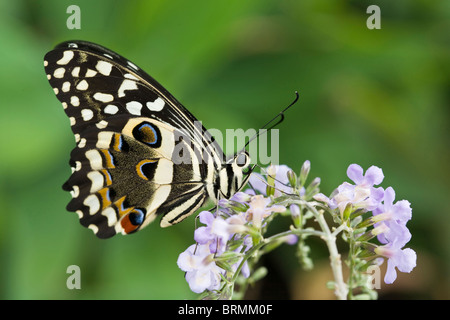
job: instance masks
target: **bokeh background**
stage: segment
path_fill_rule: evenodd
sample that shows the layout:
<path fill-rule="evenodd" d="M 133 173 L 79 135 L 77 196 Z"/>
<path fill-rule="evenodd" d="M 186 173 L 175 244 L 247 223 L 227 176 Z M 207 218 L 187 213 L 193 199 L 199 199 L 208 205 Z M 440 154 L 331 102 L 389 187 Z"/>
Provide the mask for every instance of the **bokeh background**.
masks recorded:
<path fill-rule="evenodd" d="M 298 171 L 303 161 L 309 159 L 312 164 L 311 175 L 322 177 L 321 191 L 327 194 L 346 179 L 346 168 L 353 162 L 367 168 L 372 165 L 380 166 L 385 173 L 384 187 L 393 186 L 399 199 L 410 200 L 414 216 L 408 225 L 413 235 L 409 244 L 418 254 L 417 266 L 411 274 L 401 274 L 393 285 L 381 284 L 380 299 L 406 298 L 449 299 L 449 233 L 450 156 L 449 151 L 450 1 L 340 1 L 324 0 L 114 1 L 0 1 L 0 227 L 0 299 L 195 299 L 176 264 L 177 256 L 193 242 L 194 218 L 164 230 L 156 223 L 133 235 L 100 240 L 79 224 L 76 214 L 65 212 L 65 206 L 71 196 L 60 188 L 70 174 L 69 155 L 74 143 L 68 120 L 47 81 L 43 68 L 43 55 L 62 40 L 79 39 L 97 42 L 129 58 L 163 84 L 209 128 L 259 128 L 293 99 L 295 89 L 302 95 L 298 104 L 288 112 L 280 130 L 280 161 Z M 311 241 L 315 270 L 307 272 L 298 267 L 293 248 L 285 246 L 263 259 L 270 274 L 249 292 L 248 298 L 316 299 L 334 298 L 324 284 L 331 279 L 325 247 L 320 241 Z M 381 30 L 368 30 L 366 7 L 376 3 L 381 9 Z M 68 30 L 66 8 L 73 3 L 81 8 L 81 30 Z M 76 264 L 81 268 L 81 290 L 67 290 L 67 266 Z"/>

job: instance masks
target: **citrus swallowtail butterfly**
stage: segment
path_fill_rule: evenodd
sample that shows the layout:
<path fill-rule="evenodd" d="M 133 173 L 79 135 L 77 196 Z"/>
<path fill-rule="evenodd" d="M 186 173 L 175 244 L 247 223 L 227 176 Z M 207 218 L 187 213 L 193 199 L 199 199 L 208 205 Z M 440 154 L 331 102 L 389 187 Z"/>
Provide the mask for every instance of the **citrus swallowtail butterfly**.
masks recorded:
<path fill-rule="evenodd" d="M 72 197 L 66 209 L 77 213 L 83 226 L 90 228 L 100 238 L 108 238 L 118 233 L 127 234 L 138 231 L 160 216 L 162 228 L 178 223 L 201 207 L 208 198 L 217 201 L 219 197 L 229 198 L 246 184 L 251 170 L 244 172 L 251 162 L 248 153 L 244 150 L 227 159 L 219 145 L 193 115 L 162 86 L 150 76 L 131 62 L 118 54 L 99 45 L 84 41 L 70 41 L 59 44 L 44 56 L 44 65 L 48 80 L 69 118 L 76 144 L 70 156 L 71 176 L 62 188 L 71 193 Z"/>

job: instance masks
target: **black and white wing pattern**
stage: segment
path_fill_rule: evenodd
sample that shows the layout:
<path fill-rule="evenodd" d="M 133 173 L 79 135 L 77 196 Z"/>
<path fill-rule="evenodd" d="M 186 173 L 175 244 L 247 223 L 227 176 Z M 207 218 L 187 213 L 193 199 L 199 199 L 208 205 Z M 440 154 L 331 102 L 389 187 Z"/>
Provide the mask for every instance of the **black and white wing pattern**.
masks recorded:
<path fill-rule="evenodd" d="M 160 84 L 134 64 L 116 53 L 96 44 L 83 41 L 69 41 L 60 44 L 45 55 L 44 64 L 48 80 L 70 120 L 70 124 L 75 137 L 76 145 L 70 155 L 71 176 L 62 187 L 73 195 L 66 209 L 77 213 L 83 226 L 90 228 L 99 238 L 108 238 L 118 233 L 129 234 L 142 228 L 159 216 L 163 217 L 160 223 L 163 228 L 177 223 L 194 212 L 210 197 L 214 200 L 218 192 L 228 195 L 236 191 L 234 176 L 221 178 L 221 172 L 233 173 L 235 166 L 225 164 L 222 150 L 198 120 Z"/>

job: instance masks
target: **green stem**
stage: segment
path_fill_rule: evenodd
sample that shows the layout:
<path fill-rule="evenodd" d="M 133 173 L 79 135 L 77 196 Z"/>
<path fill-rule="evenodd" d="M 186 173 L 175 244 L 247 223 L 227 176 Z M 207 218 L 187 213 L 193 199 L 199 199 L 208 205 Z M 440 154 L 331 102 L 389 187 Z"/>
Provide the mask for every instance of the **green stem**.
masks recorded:
<path fill-rule="evenodd" d="M 326 243 L 330 254 L 330 263 L 332 270 L 334 278 L 335 288 L 335 293 L 336 297 L 340 300 L 346 300 L 347 298 L 348 288 L 344 281 L 343 277 L 341 257 L 337 249 L 336 242 L 336 232 L 332 233 L 329 228 L 323 215 L 323 209 L 320 213 L 313 206 L 308 206 L 310 211 L 313 213 L 322 230 L 324 234 L 323 239 Z"/>
<path fill-rule="evenodd" d="M 337 250 L 336 241 L 336 235 L 340 232 L 346 228 L 341 226 L 332 233 L 323 215 L 324 210 L 317 211 L 316 206 L 321 207 L 321 204 L 313 201 L 309 202 L 302 200 L 292 200 L 290 199 L 286 201 L 286 204 L 297 204 L 301 206 L 306 207 L 314 216 L 318 222 L 323 234 L 321 238 L 325 241 L 329 251 L 330 255 L 330 263 L 332 270 L 334 278 L 335 288 L 335 295 L 339 300 L 343 300 L 347 299 L 348 288 L 346 284 L 343 279 L 342 265 L 341 256 Z"/>
<path fill-rule="evenodd" d="M 350 260 L 348 265 L 349 267 L 348 287 L 349 289 L 348 293 L 348 297 L 350 300 L 353 299 L 353 291 L 352 293 L 353 286 L 353 282 L 354 274 L 353 276 L 354 266 L 355 268 L 354 263 L 355 260 L 353 254 L 354 256 L 354 240 L 352 235 L 349 239 L 349 258 Z"/>
<path fill-rule="evenodd" d="M 272 236 L 262 240 L 246 252 L 241 262 L 235 272 L 230 282 L 235 282 L 245 262 L 253 256 L 255 252 L 256 252 L 264 246 L 283 237 L 290 235 L 314 235 L 322 237 L 325 235 L 321 232 L 316 230 L 307 230 L 291 229 L 291 230 L 283 232 Z"/>

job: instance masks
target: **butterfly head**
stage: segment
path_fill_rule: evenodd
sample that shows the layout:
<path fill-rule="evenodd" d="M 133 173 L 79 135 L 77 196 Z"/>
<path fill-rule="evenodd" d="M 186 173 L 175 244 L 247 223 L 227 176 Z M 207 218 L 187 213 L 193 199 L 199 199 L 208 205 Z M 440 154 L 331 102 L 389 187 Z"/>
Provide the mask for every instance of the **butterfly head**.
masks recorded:
<path fill-rule="evenodd" d="M 248 180 L 252 169 L 250 165 L 251 161 L 249 154 L 246 150 L 243 150 L 228 159 L 223 165 L 219 173 L 220 179 L 220 189 L 221 193 L 225 198 L 229 198 L 235 193 L 239 191 L 244 187 Z"/>

